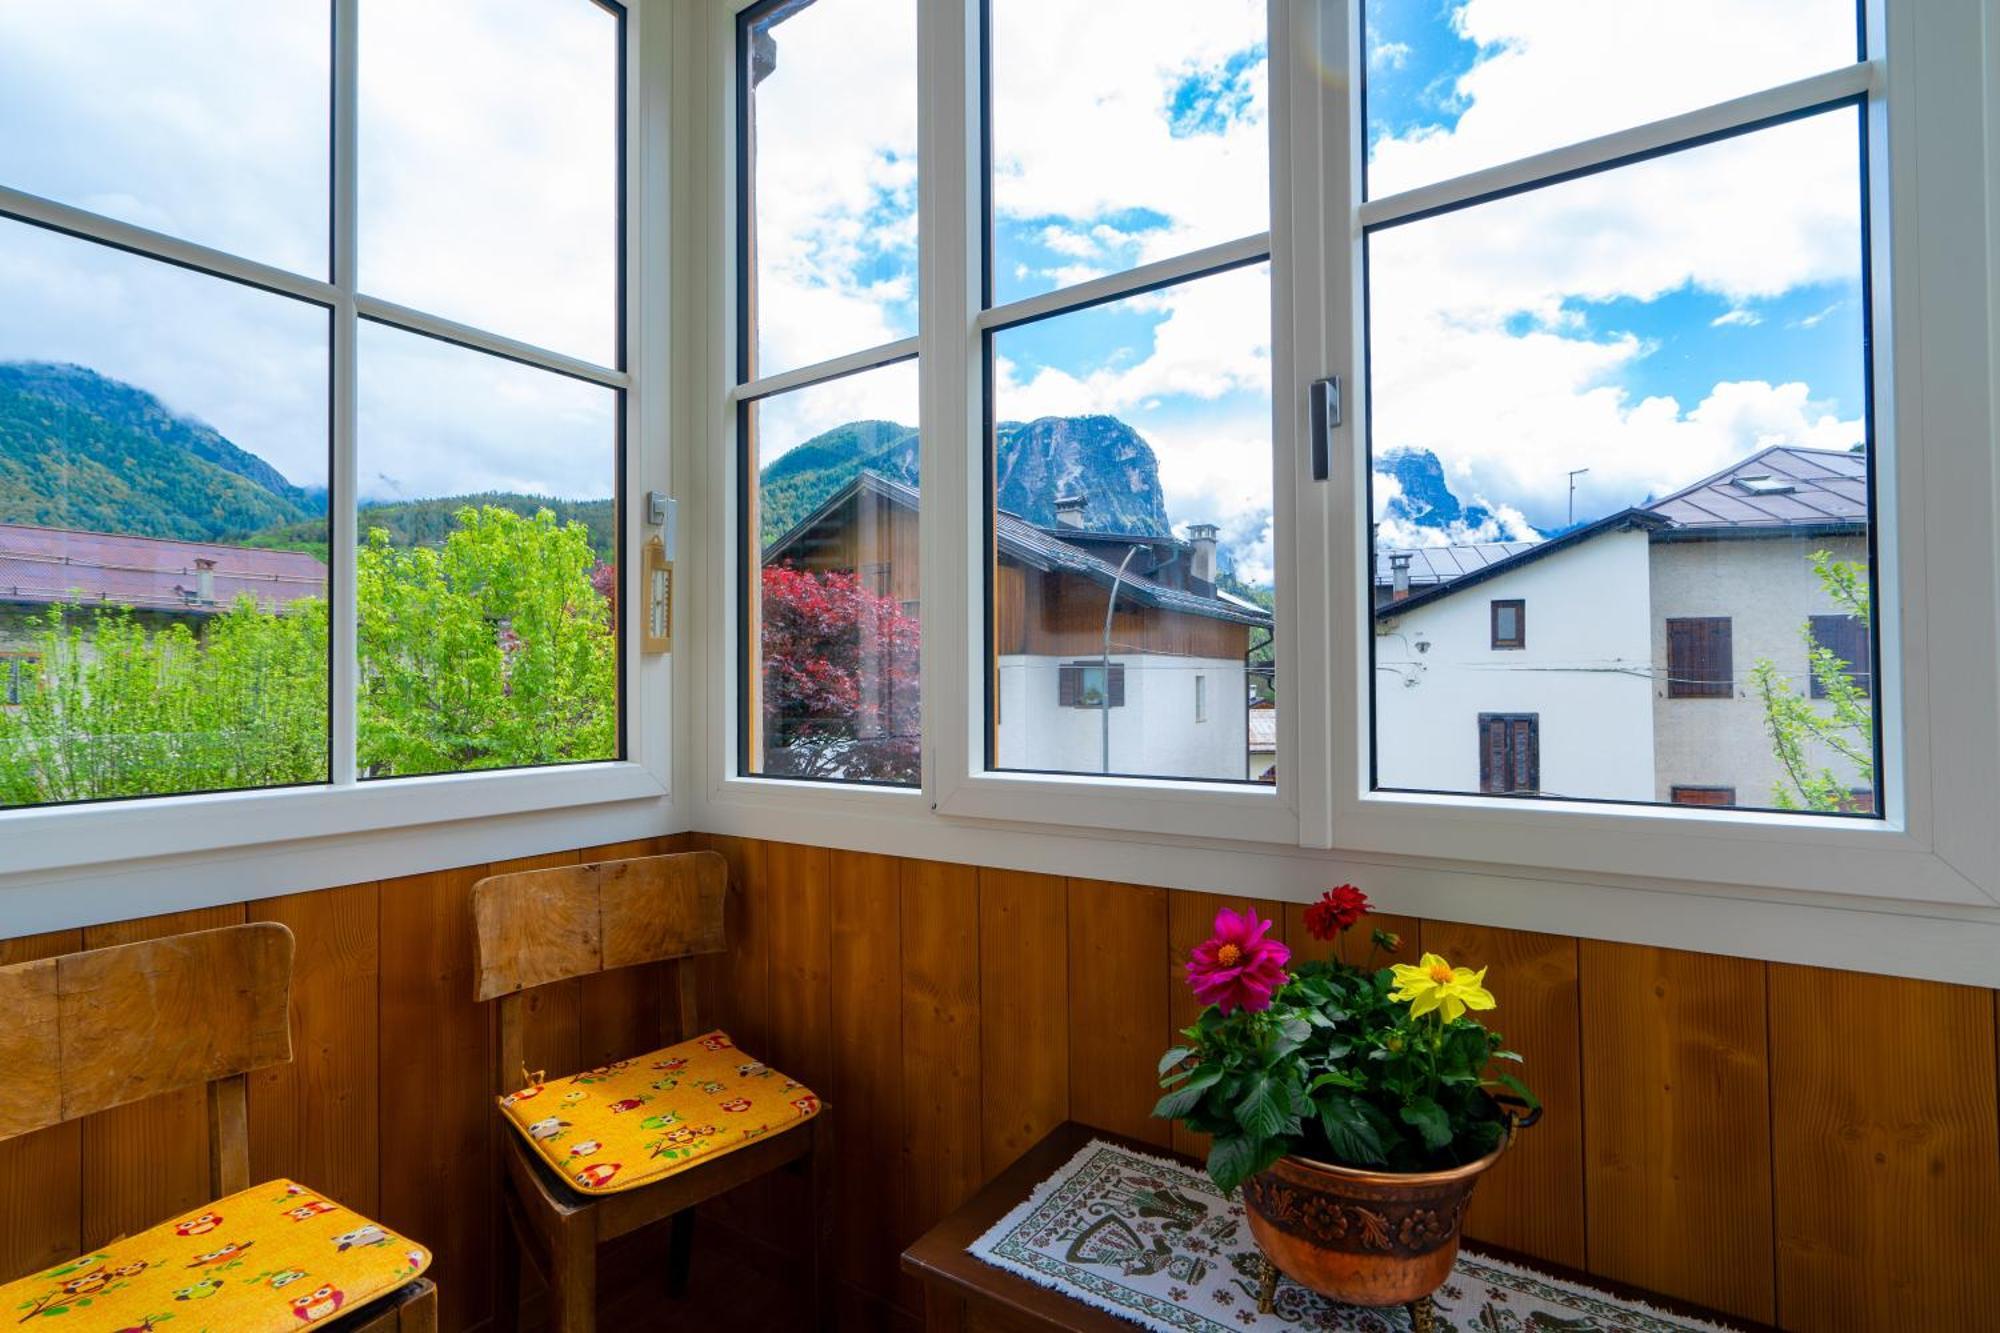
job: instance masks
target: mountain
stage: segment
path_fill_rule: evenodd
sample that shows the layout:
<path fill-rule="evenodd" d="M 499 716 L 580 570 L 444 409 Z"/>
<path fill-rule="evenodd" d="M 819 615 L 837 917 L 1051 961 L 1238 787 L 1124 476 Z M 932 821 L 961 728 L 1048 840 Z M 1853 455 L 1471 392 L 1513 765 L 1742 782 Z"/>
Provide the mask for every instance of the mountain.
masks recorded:
<path fill-rule="evenodd" d="M 1087 499 L 1086 526 L 1092 530 L 1167 536 L 1171 531 L 1160 485 L 1158 463 L 1150 445 L 1126 423 L 1108 415 L 1002 422 L 997 431 L 995 468 L 998 506 L 1043 527 L 1055 524 L 1054 500 L 1076 493 Z M 883 421 L 858 421 L 840 425 L 793 448 L 762 471 L 760 498 L 763 540 L 768 546 L 865 468 L 914 486 L 918 484 L 918 436 L 914 428 Z"/>
<path fill-rule="evenodd" d="M 149 393 L 77 365 L 37 362 L 0 362 L 0 521 L 192 540 L 226 539 L 325 512 L 325 494 L 296 487 L 265 461 L 238 447 L 209 426 L 174 412 Z"/>
<path fill-rule="evenodd" d="M 1384 455 L 1376 462 L 1376 471 L 1393 477 L 1401 489 L 1385 504 L 1382 517 L 1386 520 L 1398 520 L 1421 527 L 1450 532 L 1456 525 L 1466 529 L 1481 529 L 1495 520 L 1492 511 L 1481 504 L 1463 504 L 1447 485 L 1439 459 L 1427 450 L 1401 450 Z"/>

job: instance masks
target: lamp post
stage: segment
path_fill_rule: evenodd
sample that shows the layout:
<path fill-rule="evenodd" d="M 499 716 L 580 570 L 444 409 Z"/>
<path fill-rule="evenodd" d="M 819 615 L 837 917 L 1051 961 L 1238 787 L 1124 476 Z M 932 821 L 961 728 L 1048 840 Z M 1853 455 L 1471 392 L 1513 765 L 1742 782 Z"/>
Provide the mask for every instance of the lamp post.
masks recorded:
<path fill-rule="evenodd" d="M 1139 548 L 1135 545 L 1129 547 L 1116 572 L 1107 603 L 1103 630 L 1101 663 L 1102 681 L 1100 700 L 1101 724 L 1101 773 L 1109 775 L 1110 734 L 1110 652 L 1115 605 L 1125 572 Z"/>

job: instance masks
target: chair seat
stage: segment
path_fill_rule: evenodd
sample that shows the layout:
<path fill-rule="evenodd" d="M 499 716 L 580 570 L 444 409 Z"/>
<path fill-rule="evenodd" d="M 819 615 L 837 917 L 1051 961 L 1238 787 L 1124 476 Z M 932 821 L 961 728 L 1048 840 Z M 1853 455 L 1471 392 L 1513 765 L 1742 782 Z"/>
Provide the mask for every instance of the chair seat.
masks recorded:
<path fill-rule="evenodd" d="M 173 1319 L 172 1328 L 229 1330 L 234 1333 L 301 1328 L 356 1310 L 416 1280 L 432 1261 L 428 1250 L 298 1184 L 280 1179 L 258 1185 L 29 1277 L 0 1287 L 0 1310 L 15 1324 L 61 1330 L 65 1333 L 146 1333 Z"/>
<path fill-rule="evenodd" d="M 605 1195 L 648 1185 L 767 1136 L 799 1127 L 820 1112 L 820 1100 L 811 1090 L 742 1052 L 724 1032 L 719 1031 L 552 1082 L 533 1084 L 497 1099 L 505 1117 L 561 1179 L 584 1195 Z"/>

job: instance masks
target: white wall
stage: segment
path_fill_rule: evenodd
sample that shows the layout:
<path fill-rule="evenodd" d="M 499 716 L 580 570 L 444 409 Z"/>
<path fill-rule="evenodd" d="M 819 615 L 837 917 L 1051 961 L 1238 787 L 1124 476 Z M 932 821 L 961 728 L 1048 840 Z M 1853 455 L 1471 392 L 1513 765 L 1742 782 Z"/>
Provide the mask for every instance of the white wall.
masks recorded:
<path fill-rule="evenodd" d="M 1648 540 L 1642 531 L 1606 533 L 1377 624 L 1375 689 L 1377 784 L 1390 788 L 1468 792 L 1479 791 L 1480 713 L 1539 714 L 1541 791 L 1550 796 L 1647 801 L 1655 788 L 1650 681 L 1651 641 L 1648 620 Z M 1520 650 L 1491 648 L 1490 602 L 1501 598 L 1525 601 L 1526 646 Z"/>
<path fill-rule="evenodd" d="M 1158 655 L 1112 654 L 1112 663 L 1125 665 L 1123 706 L 1110 709 L 1111 770 L 1115 773 L 1227 780 L 1243 779 L 1247 744 L 1247 680 L 1243 661 L 1234 658 L 1210 659 Z M 1097 709 L 1059 706 L 1059 667 L 1077 659 L 1005 654 L 1000 660 L 1000 724 L 996 733 L 999 768 L 1091 773 L 1101 772 L 1103 714 Z M 1204 721 L 1196 722 L 1196 677 L 1206 678 L 1207 706 Z"/>
<path fill-rule="evenodd" d="M 1653 611 L 1651 655 L 1658 675 L 1653 705 L 1656 722 L 1656 799 L 1667 800 L 1673 785 L 1734 787 L 1741 806 L 1769 806 L 1782 773 L 1764 728 L 1762 705 L 1750 687 L 1750 671 L 1758 659 L 1771 660 L 1803 695 L 1808 692 L 1808 658 L 1801 631 L 1809 615 L 1841 613 L 1813 573 L 1809 556 L 1822 548 L 1841 560 L 1866 561 L 1867 549 L 1862 539 L 1817 537 L 1657 543 L 1653 546 L 1651 580 Z M 1667 662 L 1666 619 L 1697 616 L 1730 616 L 1736 692 L 1732 698 L 1669 699 L 1665 682 Z M 1833 767 L 1856 786 L 1865 785 L 1862 776 L 1843 763 Z"/>

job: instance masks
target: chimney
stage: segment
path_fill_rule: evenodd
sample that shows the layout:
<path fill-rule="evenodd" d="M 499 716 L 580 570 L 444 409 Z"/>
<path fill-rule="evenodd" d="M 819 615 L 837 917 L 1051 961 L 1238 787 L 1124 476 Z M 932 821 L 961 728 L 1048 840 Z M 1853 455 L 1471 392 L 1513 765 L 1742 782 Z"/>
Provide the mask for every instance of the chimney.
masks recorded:
<path fill-rule="evenodd" d="M 1215 525 L 1198 523 L 1189 525 L 1188 535 L 1192 548 L 1189 569 L 1190 581 L 1212 588 L 1216 584 L 1217 564 L 1217 540 L 1218 530 Z"/>
<path fill-rule="evenodd" d="M 1078 494 L 1058 497 L 1054 503 L 1055 522 L 1058 527 L 1070 529 L 1084 529 L 1088 501 L 1086 496 Z"/>
<path fill-rule="evenodd" d="M 194 562 L 197 573 L 197 600 L 204 605 L 213 605 L 216 599 L 215 594 L 214 573 L 216 566 L 216 560 L 207 558 L 196 558 Z"/>
<path fill-rule="evenodd" d="M 1394 552 L 1389 555 L 1392 588 L 1391 601 L 1402 601 L 1410 596 L 1410 569 L 1413 559 L 1413 552 Z"/>

